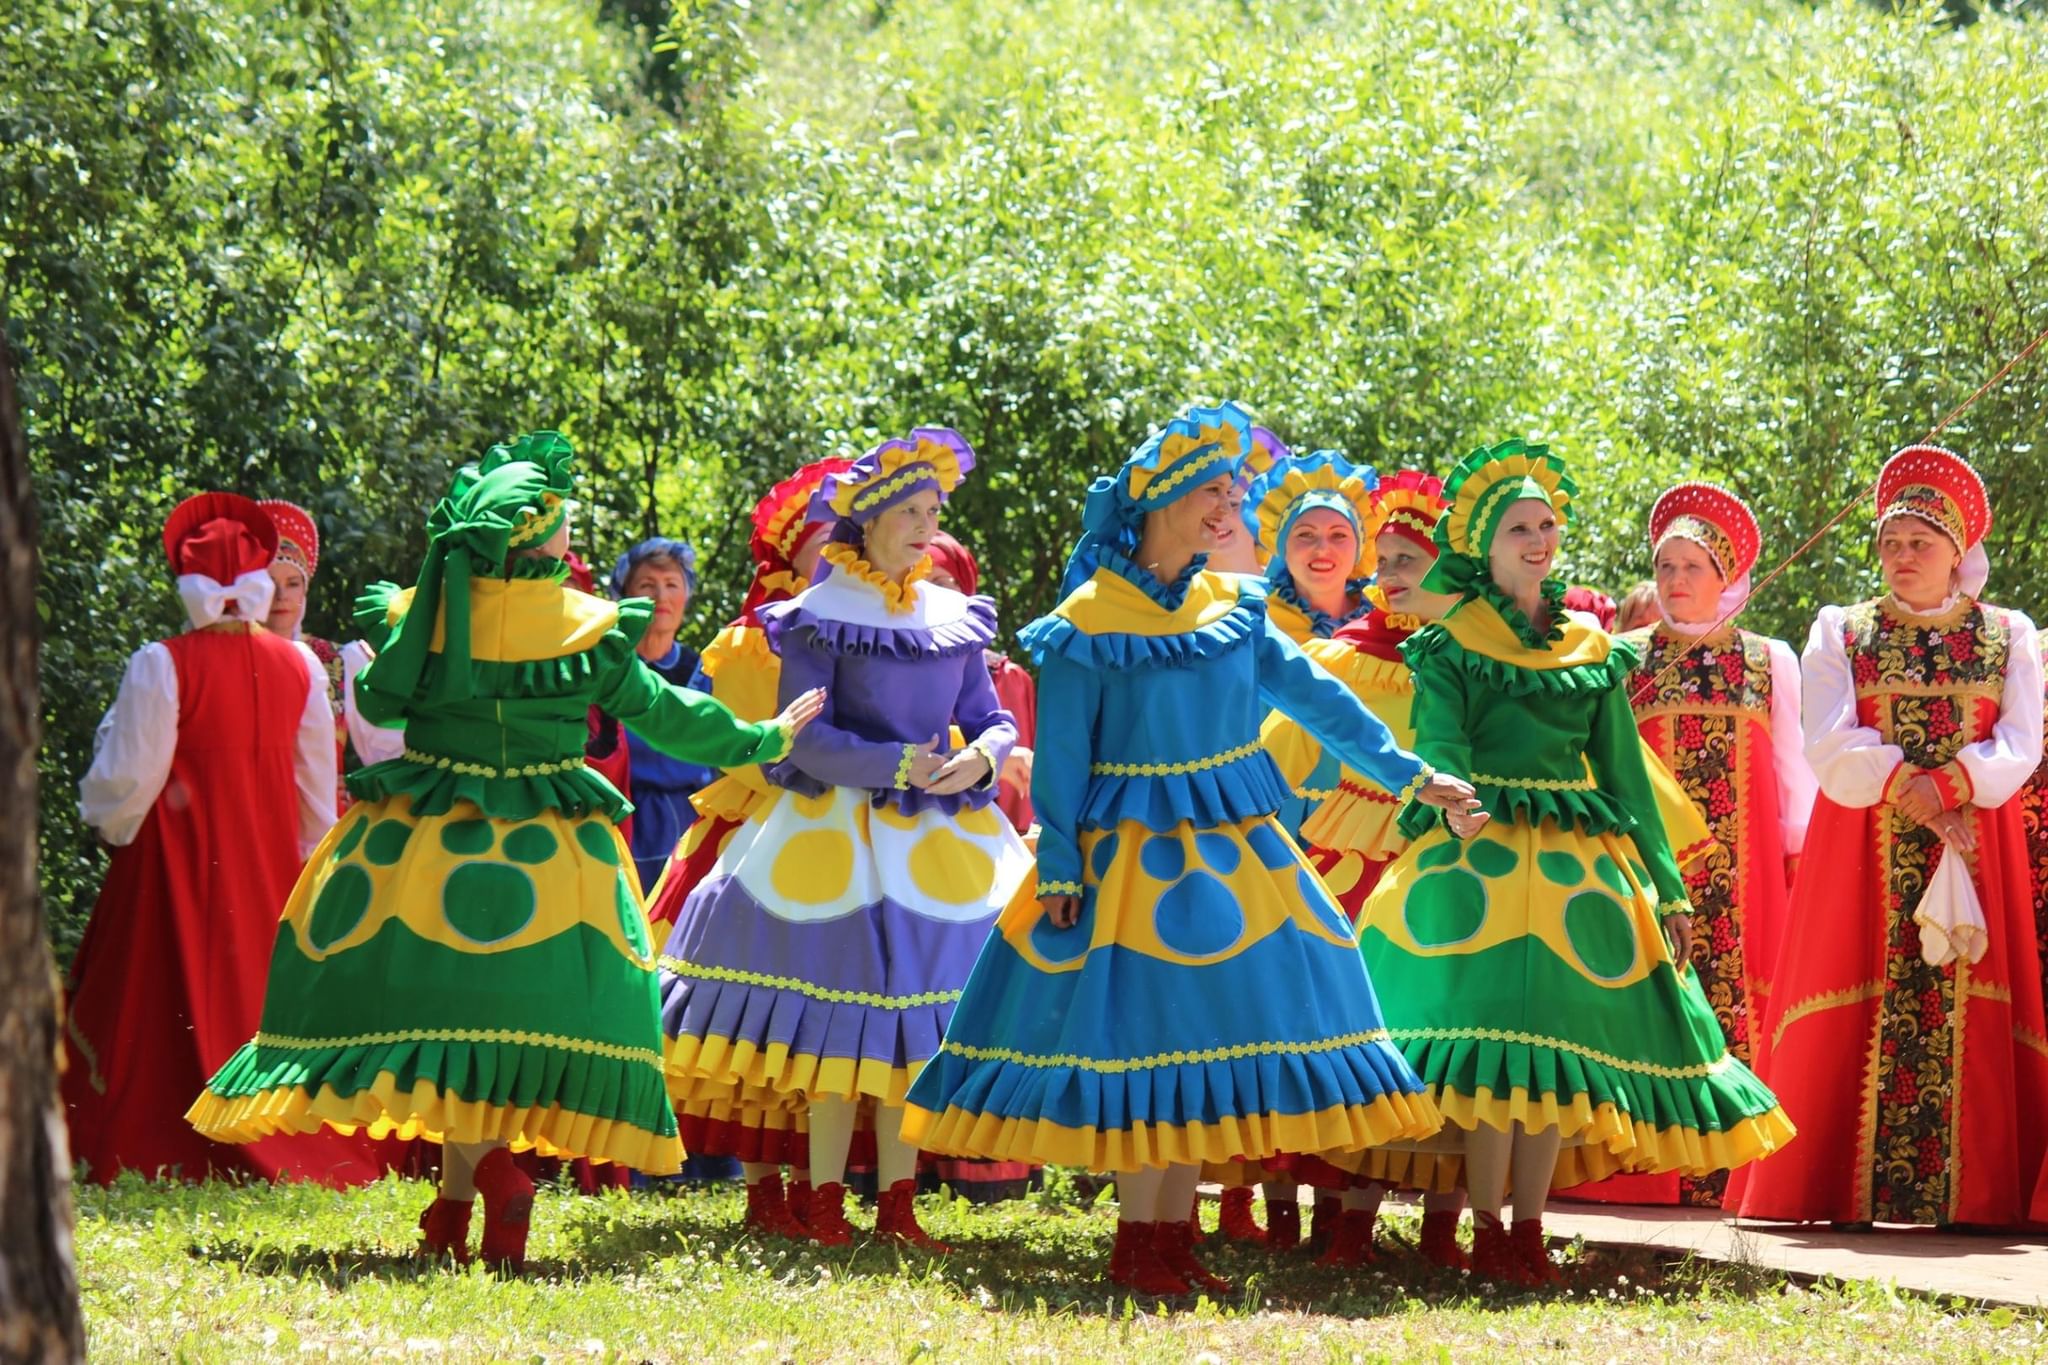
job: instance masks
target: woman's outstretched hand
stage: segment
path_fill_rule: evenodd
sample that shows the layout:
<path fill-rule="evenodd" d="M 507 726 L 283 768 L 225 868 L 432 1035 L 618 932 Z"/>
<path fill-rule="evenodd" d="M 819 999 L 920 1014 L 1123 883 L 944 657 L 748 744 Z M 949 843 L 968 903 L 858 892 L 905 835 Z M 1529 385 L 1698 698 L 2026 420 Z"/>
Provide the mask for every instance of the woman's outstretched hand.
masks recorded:
<path fill-rule="evenodd" d="M 1433 774 L 1418 792 L 1417 799 L 1424 804 L 1445 809 L 1447 823 L 1456 837 L 1463 839 L 1475 836 L 1491 817 L 1482 807 L 1471 784 L 1450 774 L 1438 772 Z"/>
<path fill-rule="evenodd" d="M 823 712 L 826 694 L 823 688 L 814 688 L 794 698 L 778 717 L 778 721 L 786 726 L 792 739 Z"/>

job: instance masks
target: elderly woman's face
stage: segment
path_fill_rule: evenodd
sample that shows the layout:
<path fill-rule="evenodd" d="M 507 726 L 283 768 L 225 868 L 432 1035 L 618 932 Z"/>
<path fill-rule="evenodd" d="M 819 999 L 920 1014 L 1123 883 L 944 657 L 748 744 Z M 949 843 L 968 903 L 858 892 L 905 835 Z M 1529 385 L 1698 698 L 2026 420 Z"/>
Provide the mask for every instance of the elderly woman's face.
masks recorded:
<path fill-rule="evenodd" d="M 1953 541 L 1932 525 L 1918 516 L 1899 515 L 1886 522 L 1878 536 L 1878 551 L 1882 572 L 1889 590 L 1911 608 L 1935 608 L 1955 590 L 1961 556 Z"/>
<path fill-rule="evenodd" d="M 1671 620 L 1686 623 L 1703 623 L 1715 620 L 1726 582 L 1703 547 L 1681 537 L 1671 536 L 1656 551 L 1654 570 L 1659 602 Z"/>
<path fill-rule="evenodd" d="M 651 630 L 656 633 L 671 634 L 679 628 L 689 602 L 688 581 L 680 563 L 665 555 L 651 557 L 634 568 L 624 584 L 624 596 L 651 598 L 654 608 Z"/>

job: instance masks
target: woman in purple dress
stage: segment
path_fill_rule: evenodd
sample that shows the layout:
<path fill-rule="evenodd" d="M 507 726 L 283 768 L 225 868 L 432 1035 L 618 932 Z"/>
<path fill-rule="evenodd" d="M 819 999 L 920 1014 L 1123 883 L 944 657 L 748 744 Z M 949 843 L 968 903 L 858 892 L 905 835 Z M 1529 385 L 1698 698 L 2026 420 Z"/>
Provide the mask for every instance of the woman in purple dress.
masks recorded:
<path fill-rule="evenodd" d="M 994 805 L 997 776 L 1017 734 L 996 696 L 983 651 L 997 635 L 993 603 L 926 582 L 940 505 L 974 464 L 968 443 L 947 428 L 918 428 L 827 479 L 817 496 L 838 521 L 819 576 L 802 595 L 760 610 L 765 633 L 781 660 L 780 690 L 791 695 L 823 687 L 827 709 L 785 761 L 768 772 L 777 790 L 736 830 L 713 868 L 685 902 L 661 963 L 671 1093 L 692 1110 L 743 1124 L 807 1108 L 814 1196 L 807 1231 L 821 1245 L 850 1241 L 843 1206 L 845 1165 L 856 1118 L 864 1104 L 876 1107 L 880 1235 L 937 1250 L 911 1211 L 917 1151 L 899 1137 L 903 1102 L 912 1078 L 937 1049 L 980 948 L 1004 905 L 1028 883 L 1033 861 Z M 948 730 L 957 724 L 965 747 L 948 751 Z"/>

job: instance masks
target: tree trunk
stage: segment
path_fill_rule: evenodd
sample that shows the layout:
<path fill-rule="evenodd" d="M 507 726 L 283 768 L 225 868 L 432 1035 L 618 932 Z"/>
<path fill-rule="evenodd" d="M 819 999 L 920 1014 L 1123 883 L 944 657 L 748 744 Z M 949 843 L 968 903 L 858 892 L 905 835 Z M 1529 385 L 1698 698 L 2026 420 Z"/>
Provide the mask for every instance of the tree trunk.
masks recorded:
<path fill-rule="evenodd" d="M 38 879 L 39 622 L 37 606 L 38 535 L 11 350 L 0 326 L 0 1362 L 61 1362 L 83 1359 L 85 1342 L 75 1274 L 68 1141 L 56 1083 L 60 1015 L 54 966 L 47 944 Z"/>

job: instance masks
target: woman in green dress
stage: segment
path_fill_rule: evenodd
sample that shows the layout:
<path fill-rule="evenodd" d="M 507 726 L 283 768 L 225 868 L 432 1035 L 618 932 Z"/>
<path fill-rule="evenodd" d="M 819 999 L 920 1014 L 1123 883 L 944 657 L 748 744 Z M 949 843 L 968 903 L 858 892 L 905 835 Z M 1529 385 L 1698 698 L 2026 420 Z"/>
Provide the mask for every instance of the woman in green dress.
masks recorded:
<path fill-rule="evenodd" d="M 421 1218 L 424 1253 L 467 1259 L 471 1203 L 484 1195 L 483 1258 L 517 1270 L 523 1262 L 533 1185 L 511 1163 L 510 1150 L 621 1163 L 655 1175 L 678 1170 L 680 1151 L 662 1069 L 655 963 L 632 861 L 615 824 L 631 808 L 583 759 L 587 710 L 595 704 L 671 755 L 720 768 L 780 760 L 822 701 L 809 692 L 769 723 L 743 724 L 713 699 L 663 682 L 635 653 L 652 615 L 649 601 L 608 602 L 565 586 L 572 448 L 559 434 L 541 431 L 466 466 L 428 520 L 429 544 L 415 590 L 374 584 L 359 604 L 359 619 L 381 652 L 357 680 L 362 713 L 374 723 L 406 726 L 404 756 L 349 775 L 357 804 L 314 851 L 282 913 L 259 1032 L 214 1077 L 187 1116 L 203 1134 L 228 1143 L 325 1127 L 443 1143 L 441 1195 Z"/>
<path fill-rule="evenodd" d="M 1474 1270 L 1489 1277 L 1530 1284 L 1554 1280 L 1539 1221 L 1549 1190 L 1624 1170 L 1702 1173 L 1747 1162 L 1785 1143 L 1793 1130 L 1771 1094 L 1728 1050 L 1694 975 L 1677 971 L 1690 939 L 1689 906 L 1627 700 L 1633 650 L 1563 610 L 1564 583 L 1551 572 L 1575 487 L 1555 455 L 1517 440 L 1467 456 L 1444 486 L 1452 503 L 1433 533 L 1441 554 L 1422 585 L 1461 599 L 1442 620 L 1419 629 L 1402 647 L 1413 673 L 1416 752 L 1433 767 L 1471 781 L 1492 820 L 1407 805 L 1399 827 L 1413 841 L 1376 886 L 1361 919 L 1361 951 L 1381 992 L 1390 1033 L 1447 1118 L 1437 1138 L 1379 1149 L 1371 1173 L 1431 1191 L 1466 1188 L 1476 1215 Z M 1512 1234 L 1499 1221 L 1511 1182 L 1516 1209 Z"/>

